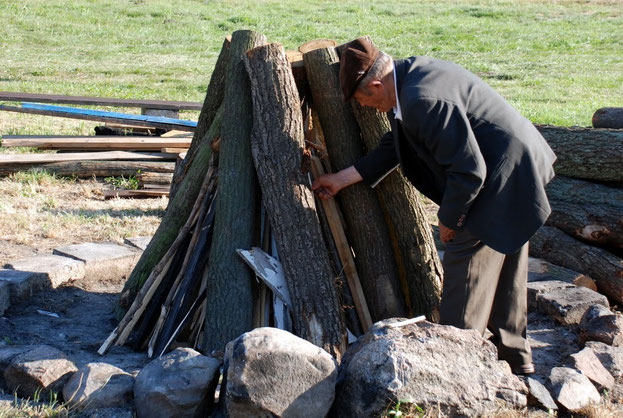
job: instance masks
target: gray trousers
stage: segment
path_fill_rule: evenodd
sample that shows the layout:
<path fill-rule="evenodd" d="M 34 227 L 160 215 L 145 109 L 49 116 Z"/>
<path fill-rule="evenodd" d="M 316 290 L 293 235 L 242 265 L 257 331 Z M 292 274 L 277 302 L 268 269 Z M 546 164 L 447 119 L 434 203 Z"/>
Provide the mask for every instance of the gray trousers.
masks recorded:
<path fill-rule="evenodd" d="M 499 358 L 507 361 L 514 367 L 532 363 L 532 354 L 526 337 L 527 323 L 527 296 L 528 246 L 527 242 L 516 254 L 506 255 L 498 252 L 487 246 L 467 231 L 457 232 L 454 239 L 446 245 L 443 261 L 444 273 L 444 280 L 442 298 L 440 309 L 440 323 L 466 329 L 475 329 L 482 333 L 488 328 L 493 334 L 493 342 L 497 345 Z"/>

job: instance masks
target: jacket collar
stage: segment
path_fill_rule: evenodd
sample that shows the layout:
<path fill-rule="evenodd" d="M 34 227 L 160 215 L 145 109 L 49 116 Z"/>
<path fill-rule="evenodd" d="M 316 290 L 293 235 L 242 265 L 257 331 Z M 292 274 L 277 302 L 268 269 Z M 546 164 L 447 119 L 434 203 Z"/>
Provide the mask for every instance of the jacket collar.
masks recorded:
<path fill-rule="evenodd" d="M 397 101 L 399 99 L 401 92 L 401 87 L 410 67 L 411 61 L 410 59 L 401 59 L 393 61 L 395 65 L 396 85 L 396 90 L 398 94 Z"/>

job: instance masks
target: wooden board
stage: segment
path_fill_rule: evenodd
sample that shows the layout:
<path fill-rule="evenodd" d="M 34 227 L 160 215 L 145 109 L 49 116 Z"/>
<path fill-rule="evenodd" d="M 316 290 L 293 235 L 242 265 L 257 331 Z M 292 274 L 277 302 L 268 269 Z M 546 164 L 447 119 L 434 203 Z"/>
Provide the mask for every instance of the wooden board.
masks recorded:
<path fill-rule="evenodd" d="M 31 164 L 76 161 L 90 161 L 119 160 L 148 160 L 173 161 L 177 158 L 177 154 L 151 153 L 143 153 L 123 151 L 109 151 L 107 152 L 64 153 L 44 154 L 24 154 L 0 155 L 0 164 Z"/>
<path fill-rule="evenodd" d="M 45 105 L 30 103 L 23 103 L 21 107 L 14 106 L 0 105 L 0 110 L 59 117 L 97 121 L 122 123 L 128 125 L 150 126 L 155 128 L 174 129 L 185 131 L 194 131 L 197 122 L 192 121 L 155 116 L 141 115 L 133 115 L 116 112 L 111 112 L 96 110 L 59 106 Z"/>
<path fill-rule="evenodd" d="M 201 110 L 202 103 L 198 102 L 179 101 L 149 100 L 124 99 L 83 96 L 73 96 L 46 94 L 39 94 L 15 92 L 0 92 L 0 101 L 14 101 L 27 102 L 50 103 L 73 104 L 82 105 L 105 106 L 128 107 L 134 107 L 154 109 L 181 110 Z"/>
<path fill-rule="evenodd" d="M 52 136 L 48 135 L 36 136 L 30 136 L 14 135 L 14 136 L 2 136 L 2 147 L 33 147 L 45 149 L 88 150 L 146 150 L 159 151 L 164 148 L 189 148 L 192 139 L 191 137 L 181 138 L 174 137 L 170 138 L 152 137 L 146 136 Z"/>
<path fill-rule="evenodd" d="M 115 198 L 115 197 L 124 198 L 155 198 L 169 195 L 169 191 L 159 190 L 103 190 L 103 194 L 106 199 Z"/>

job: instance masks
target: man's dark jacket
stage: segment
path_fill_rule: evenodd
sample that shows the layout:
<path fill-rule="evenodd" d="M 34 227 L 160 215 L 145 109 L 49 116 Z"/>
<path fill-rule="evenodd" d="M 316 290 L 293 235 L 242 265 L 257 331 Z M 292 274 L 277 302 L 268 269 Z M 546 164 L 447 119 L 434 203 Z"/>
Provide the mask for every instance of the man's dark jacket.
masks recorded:
<path fill-rule="evenodd" d="M 481 79 L 456 64 L 424 57 L 413 57 L 395 62 L 397 92 L 403 121 L 394 119 L 393 111 L 388 113 L 393 129 L 383 137 L 379 146 L 354 165 L 365 181 L 373 186 L 399 164 L 409 181 L 419 190 L 439 205 L 438 219 L 448 228 L 459 231 L 465 228 L 487 245 L 500 252 L 507 254 L 515 253 L 537 230 L 545 221 L 551 211 L 544 188 L 554 175 L 552 165 L 556 157 L 536 128 Z"/>

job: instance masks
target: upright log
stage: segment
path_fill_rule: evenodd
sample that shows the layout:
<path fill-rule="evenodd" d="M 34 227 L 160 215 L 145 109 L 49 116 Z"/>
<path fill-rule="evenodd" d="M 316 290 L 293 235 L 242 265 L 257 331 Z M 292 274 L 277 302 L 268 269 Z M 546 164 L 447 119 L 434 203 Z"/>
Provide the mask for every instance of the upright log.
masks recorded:
<path fill-rule="evenodd" d="M 413 316 L 426 315 L 431 319 L 440 301 L 443 271 L 433 237 L 417 191 L 399 170 L 395 170 L 375 187 L 385 214 L 396 253 L 399 266 L 406 285 Z M 378 146 L 381 137 L 392 129 L 386 115 L 372 108 L 360 106 L 355 100 L 351 100 L 352 107 L 361 132 L 366 151 L 370 151 Z"/>
<path fill-rule="evenodd" d="M 303 121 L 296 84 L 282 46 L 278 44 L 270 44 L 248 51 L 244 59 L 251 83 L 254 122 L 251 139 L 252 153 L 262 192 L 262 199 L 270 217 L 274 235 L 293 305 L 292 309 L 295 333 L 339 358 L 346 348 L 345 330 L 327 249 L 324 244 L 316 210 L 313 192 L 310 190 L 307 175 L 302 169 L 304 144 Z"/>
<path fill-rule="evenodd" d="M 248 268 L 236 253 L 236 249 L 249 249 L 253 244 L 256 200 L 254 168 L 251 155 L 250 138 L 252 123 L 252 109 L 250 85 L 241 56 L 250 49 L 266 43 L 266 38 L 261 34 L 250 31 L 236 31 L 232 36 L 223 104 L 224 117 L 219 154 L 219 176 L 218 191 L 215 200 L 216 219 L 214 226 L 214 237 L 210 253 L 210 262 L 207 272 L 207 293 L 203 352 L 222 351 L 226 343 L 252 328 L 252 275 Z"/>
<path fill-rule="evenodd" d="M 121 317 L 133 301 L 137 293 L 154 268 L 171 246 L 188 217 L 195 203 L 209 167 L 212 151 L 210 147 L 199 147 L 194 162 L 190 167 L 175 196 L 170 199 L 168 207 L 158 228 L 125 284 L 118 304 L 115 311 L 116 317 Z M 210 141 L 220 134 L 222 112 L 219 110 L 207 134 Z"/>
<path fill-rule="evenodd" d="M 623 182 L 623 131 L 604 129 L 580 128 L 566 128 L 541 125 L 536 126 L 558 157 L 554 167 L 556 174 L 575 178 L 610 182 Z"/>
<path fill-rule="evenodd" d="M 341 191 L 338 197 L 342 207 L 347 227 L 346 233 L 355 253 L 355 261 L 373 321 L 391 317 L 406 316 L 407 312 L 390 238 L 380 204 L 373 190 L 363 184 L 356 184 Z M 304 62 L 313 97 L 314 106 L 318 113 L 333 170 L 337 171 L 353 164 L 363 155 L 360 133 L 351 108 L 341 100 L 338 75 L 339 69 L 339 61 L 334 47 L 314 50 L 304 54 Z"/>
<path fill-rule="evenodd" d="M 597 110 L 594 114 L 592 118 L 592 123 L 594 128 L 602 128 L 619 129 L 623 129 L 623 107 L 604 107 Z"/>
<path fill-rule="evenodd" d="M 190 147 L 181 163 L 176 168 L 172 182 L 170 193 L 170 199 L 174 197 L 181 182 L 189 166 L 194 159 L 198 149 L 206 143 L 210 145 L 212 138 L 207 138 L 207 133 L 223 100 L 226 72 L 229 55 L 229 49 L 231 42 L 231 37 L 227 36 L 224 40 L 220 53 L 211 76 L 204 101 Z"/>
<path fill-rule="evenodd" d="M 623 304 L 623 259 L 617 257 L 604 250 L 581 243 L 575 240 L 556 228 L 546 226 L 539 229 L 530 242 L 530 256 L 544 259 L 552 263 L 587 275 L 595 281 L 601 293 L 607 296 L 617 304 Z"/>

